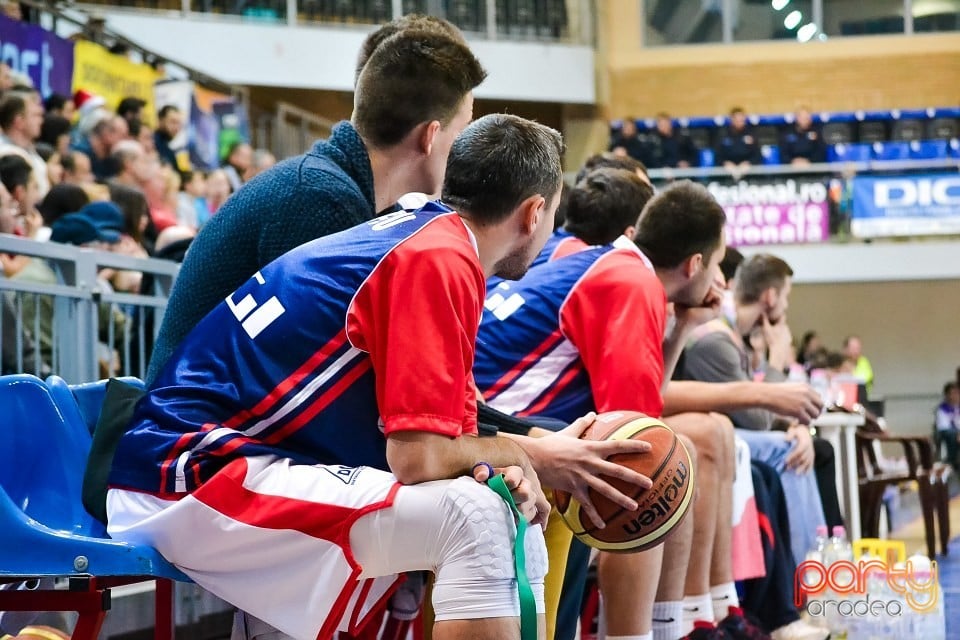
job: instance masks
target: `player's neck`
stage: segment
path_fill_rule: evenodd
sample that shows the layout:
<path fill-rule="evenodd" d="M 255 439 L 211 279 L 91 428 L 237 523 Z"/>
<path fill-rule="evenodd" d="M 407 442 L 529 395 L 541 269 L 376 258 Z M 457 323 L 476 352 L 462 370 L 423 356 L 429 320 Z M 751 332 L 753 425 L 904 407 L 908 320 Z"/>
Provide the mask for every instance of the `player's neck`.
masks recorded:
<path fill-rule="evenodd" d="M 400 146 L 389 149 L 368 149 L 374 185 L 375 211 L 380 212 L 394 205 L 404 194 L 423 190 L 422 184 L 415 177 L 413 163 Z"/>
<path fill-rule="evenodd" d="M 507 248 L 511 246 L 513 239 L 511 230 L 504 231 L 503 225 L 480 225 L 471 221 L 468 214 L 460 212 L 463 223 L 472 234 L 476 243 L 480 262 L 483 269 L 485 278 L 489 278 L 496 274 L 497 266 L 508 254 Z"/>

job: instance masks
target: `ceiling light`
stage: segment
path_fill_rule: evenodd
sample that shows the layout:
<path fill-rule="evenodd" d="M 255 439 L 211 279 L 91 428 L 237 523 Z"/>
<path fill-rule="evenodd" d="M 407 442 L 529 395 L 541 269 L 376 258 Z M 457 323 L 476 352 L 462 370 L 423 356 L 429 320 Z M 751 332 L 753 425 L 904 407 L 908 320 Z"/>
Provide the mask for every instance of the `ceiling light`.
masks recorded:
<path fill-rule="evenodd" d="M 802 13 L 798 10 L 794 10 L 785 17 L 784 22 L 784 26 L 788 29 L 794 29 L 799 25 L 803 18 Z"/>
<path fill-rule="evenodd" d="M 808 23 L 799 28 L 797 35 L 797 40 L 801 42 L 807 42 L 812 39 L 818 30 L 816 24 L 812 23 Z"/>
<path fill-rule="evenodd" d="M 772 0 L 771 4 L 774 10 L 779 11 L 781 10 L 789 4 L 790 0 Z"/>

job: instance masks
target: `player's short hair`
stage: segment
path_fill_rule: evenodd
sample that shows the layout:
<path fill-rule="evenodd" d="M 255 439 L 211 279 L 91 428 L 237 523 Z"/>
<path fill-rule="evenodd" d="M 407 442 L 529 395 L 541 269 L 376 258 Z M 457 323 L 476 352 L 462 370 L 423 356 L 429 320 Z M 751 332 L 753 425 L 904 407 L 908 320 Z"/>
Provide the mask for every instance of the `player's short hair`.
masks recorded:
<path fill-rule="evenodd" d="M 492 114 L 480 118 L 464 129 L 454 142 L 448 158 L 441 199 L 455 209 L 468 213 L 479 224 L 494 224 L 508 217 L 521 202 L 534 195 L 541 194 L 550 206 L 562 183 L 562 167 L 561 160 L 564 148 L 560 133 L 544 125 L 509 114 Z"/>
<path fill-rule="evenodd" d="M 386 39 L 376 48 L 364 67 L 356 84 L 352 121 L 363 140 L 375 149 L 396 145 L 420 124 L 439 121 L 445 128 L 456 115 L 466 95 L 484 80 L 486 73 L 479 61 L 462 41 L 441 33 L 419 29 L 409 29 L 395 33 Z"/>
<path fill-rule="evenodd" d="M 653 195 L 653 189 L 632 170 L 601 168 L 588 173 L 571 191 L 566 206 L 565 229 L 584 242 L 593 245 L 610 243 L 622 234 L 627 227 L 635 225 L 643 208 Z"/>
<path fill-rule="evenodd" d="M 787 262 L 771 254 L 757 254 L 745 260 L 740 266 L 737 272 L 737 279 L 735 294 L 737 301 L 744 304 L 750 304 L 758 301 L 763 293 L 771 287 L 778 291 L 782 289 L 786 282 L 786 278 L 793 276 L 793 271 Z"/>
<path fill-rule="evenodd" d="M 356 83 L 363 69 L 371 56 L 384 40 L 397 33 L 409 29 L 440 33 L 456 40 L 466 45 L 466 41 L 462 33 L 455 25 L 444 19 L 436 16 L 417 14 L 407 14 L 382 25 L 368 35 L 362 44 L 356 65 L 355 78 Z"/>
<path fill-rule="evenodd" d="M 588 158 L 578 172 L 576 176 L 574 184 L 579 183 L 584 177 L 595 169 L 604 168 L 620 169 L 635 172 L 639 172 L 646 176 L 648 175 L 648 169 L 644 163 L 627 155 L 618 155 L 611 152 L 603 152 L 592 155 Z"/>
<path fill-rule="evenodd" d="M 637 223 L 636 243 L 656 268 L 673 268 L 679 266 L 686 259 L 698 253 L 702 255 L 705 262 L 711 257 L 713 251 L 719 249 L 726 218 L 724 210 L 705 187 L 687 180 L 673 183 L 657 194 L 647 203 Z"/>

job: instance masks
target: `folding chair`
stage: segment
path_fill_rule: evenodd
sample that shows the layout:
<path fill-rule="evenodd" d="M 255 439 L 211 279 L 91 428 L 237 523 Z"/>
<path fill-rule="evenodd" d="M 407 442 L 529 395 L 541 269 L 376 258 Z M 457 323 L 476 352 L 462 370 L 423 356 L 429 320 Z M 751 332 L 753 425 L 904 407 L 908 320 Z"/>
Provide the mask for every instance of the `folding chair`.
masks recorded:
<path fill-rule="evenodd" d="M 51 386 L 31 375 L 0 376 L 0 436 L 5 440 L 0 452 L 0 518 L 5 524 L 0 530 L 0 581 L 9 583 L 50 578 L 69 578 L 70 589 L 0 590 L 0 611 L 78 611 L 79 618 L 72 637 L 81 640 L 96 639 L 110 605 L 110 587 L 151 580 L 189 581 L 188 577 L 164 560 L 154 548 L 109 539 L 104 526 L 85 511 L 81 501 L 82 480 L 91 438 L 72 393 L 61 379 L 51 377 Z M 169 606 L 158 606 L 154 638 L 173 639 L 172 610 Z M 158 585 L 158 602 L 166 594 Z"/>

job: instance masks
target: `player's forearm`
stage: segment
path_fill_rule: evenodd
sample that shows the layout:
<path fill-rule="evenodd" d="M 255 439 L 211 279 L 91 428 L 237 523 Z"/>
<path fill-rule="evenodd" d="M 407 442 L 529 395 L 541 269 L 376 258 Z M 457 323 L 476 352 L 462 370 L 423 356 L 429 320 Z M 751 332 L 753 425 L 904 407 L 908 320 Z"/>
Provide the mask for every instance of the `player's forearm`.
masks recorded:
<path fill-rule="evenodd" d="M 494 467 L 519 466 L 527 470 L 531 469 L 530 461 L 522 449 L 513 441 L 502 437 L 482 438 L 470 436 L 451 438 L 436 434 L 417 432 L 401 432 L 389 435 L 387 449 L 387 459 L 391 470 L 402 484 L 416 484 L 433 480 L 448 479 L 470 474 L 473 467 L 479 462 L 485 462 Z"/>

